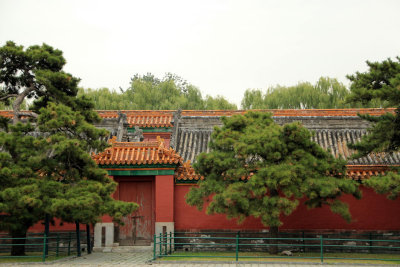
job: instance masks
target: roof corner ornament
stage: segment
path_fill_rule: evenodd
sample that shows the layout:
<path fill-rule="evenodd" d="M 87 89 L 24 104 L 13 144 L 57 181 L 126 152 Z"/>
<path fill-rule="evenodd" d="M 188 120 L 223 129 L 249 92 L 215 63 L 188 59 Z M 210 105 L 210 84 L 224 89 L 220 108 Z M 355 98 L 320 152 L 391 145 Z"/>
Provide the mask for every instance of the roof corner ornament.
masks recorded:
<path fill-rule="evenodd" d="M 162 154 L 168 157 L 172 157 L 176 154 L 175 153 L 174 149 L 170 147 L 171 148 L 166 148 L 165 145 L 164 139 L 159 136 L 157 136 L 158 148 L 158 152 L 161 156 Z"/>
<path fill-rule="evenodd" d="M 106 158 L 109 159 L 111 159 L 112 153 L 111 148 L 110 150 L 109 148 L 105 150 L 106 154 Z"/>
<path fill-rule="evenodd" d="M 117 140 L 117 136 L 114 136 L 108 140 L 108 144 L 113 145 Z"/>
<path fill-rule="evenodd" d="M 164 139 L 159 136 L 157 136 L 158 149 L 161 150 L 165 149 Z"/>
<path fill-rule="evenodd" d="M 113 147 L 116 142 L 117 137 L 115 136 L 114 136 L 108 140 L 108 145 L 109 143 L 112 147 L 107 147 L 104 151 L 97 153 L 97 154 L 93 152 L 91 154 L 92 159 L 96 161 L 97 164 L 99 164 L 99 161 L 103 158 L 107 159 L 108 160 L 112 158 L 113 151 L 112 146 Z"/>
<path fill-rule="evenodd" d="M 191 168 L 191 161 L 189 160 L 183 163 L 183 167 L 188 170 Z"/>

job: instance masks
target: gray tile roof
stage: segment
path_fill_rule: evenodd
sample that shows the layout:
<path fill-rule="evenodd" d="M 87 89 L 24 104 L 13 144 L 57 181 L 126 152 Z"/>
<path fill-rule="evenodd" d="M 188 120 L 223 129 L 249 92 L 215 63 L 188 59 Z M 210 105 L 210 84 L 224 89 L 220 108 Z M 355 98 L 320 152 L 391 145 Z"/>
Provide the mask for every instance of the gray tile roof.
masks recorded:
<path fill-rule="evenodd" d="M 348 148 L 347 144 L 360 141 L 362 136 L 367 133 L 368 123 L 357 117 L 274 117 L 278 124 L 282 124 L 294 121 L 299 121 L 306 127 L 315 133 L 312 139 L 325 149 L 330 151 L 333 156 L 337 157 L 341 156 L 348 160 L 348 165 L 400 165 L 400 157 L 399 153 L 380 155 L 369 155 L 365 157 L 357 159 L 349 159 L 354 151 Z M 193 163 L 199 153 L 209 151 L 208 145 L 214 126 L 219 126 L 222 124 L 219 117 L 192 117 L 182 117 L 175 121 L 175 129 L 173 138 L 176 142 L 175 150 L 183 157 L 185 161 L 189 160 Z"/>

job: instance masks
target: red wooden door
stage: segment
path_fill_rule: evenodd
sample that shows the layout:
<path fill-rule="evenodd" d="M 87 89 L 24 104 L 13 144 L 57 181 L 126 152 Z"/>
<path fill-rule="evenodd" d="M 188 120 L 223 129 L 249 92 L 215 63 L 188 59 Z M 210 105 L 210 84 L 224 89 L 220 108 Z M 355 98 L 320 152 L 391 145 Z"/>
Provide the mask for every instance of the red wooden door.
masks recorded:
<path fill-rule="evenodd" d="M 118 192 L 119 190 L 119 199 L 123 201 L 135 202 L 139 204 L 139 209 L 133 213 L 127 216 L 123 219 L 124 225 L 119 227 L 119 241 L 120 245 L 150 245 L 152 238 L 154 226 L 153 205 L 153 196 L 152 181 L 119 181 Z"/>

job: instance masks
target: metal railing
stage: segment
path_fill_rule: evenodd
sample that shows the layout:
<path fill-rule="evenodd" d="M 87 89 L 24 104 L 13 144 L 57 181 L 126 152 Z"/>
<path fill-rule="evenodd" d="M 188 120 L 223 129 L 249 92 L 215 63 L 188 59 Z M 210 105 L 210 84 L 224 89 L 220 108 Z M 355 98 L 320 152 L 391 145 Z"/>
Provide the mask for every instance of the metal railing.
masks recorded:
<path fill-rule="evenodd" d="M 182 236 L 183 233 L 169 233 L 154 235 L 153 260 L 164 257 L 195 258 L 224 258 L 239 261 L 239 259 L 273 259 L 279 258 L 302 259 L 316 259 L 323 263 L 325 259 L 336 260 L 352 260 L 393 261 L 400 262 L 400 239 L 374 239 L 369 233 L 368 238 L 330 238 L 323 235 L 318 235 L 318 237 L 304 237 L 304 232 L 302 237 L 240 237 L 240 232 L 235 233 L 235 236 L 206 236 L 213 234 L 223 235 L 224 233 L 217 232 L 209 233 L 197 233 L 202 235 L 201 236 Z M 295 255 L 290 256 L 281 254 L 277 255 L 268 254 L 266 251 L 271 248 L 295 251 Z M 372 252 L 377 252 L 387 254 L 394 254 L 394 257 L 361 257 L 360 254 L 367 254 Z M 264 255 L 247 255 L 245 254 L 250 251 L 264 252 Z M 186 253 L 174 253 L 187 251 L 204 252 L 200 254 Z M 215 253 L 215 251 L 232 252 L 228 255 Z M 192 235 L 195 233 L 185 233 L 188 235 Z M 336 253 L 340 256 L 331 256 Z"/>
<path fill-rule="evenodd" d="M 76 232 L 51 232 L 49 236 L 47 236 L 43 233 L 35 233 L 23 238 L 13 238 L 3 235 L 0 238 L 0 258 L 33 258 L 31 259 L 39 258 L 44 262 L 50 258 L 56 259 L 60 257 L 73 255 L 75 253 L 80 256 L 82 244 L 79 240 L 85 240 L 85 238 L 81 238 L 78 240 Z M 10 251 L 16 246 L 24 246 L 26 255 L 18 256 L 11 255 Z M 91 253 L 92 241 L 84 247 L 88 253 Z M 83 231 L 79 232 L 80 237 L 86 237 L 87 232 Z M 19 240 L 22 242 L 14 242 Z"/>

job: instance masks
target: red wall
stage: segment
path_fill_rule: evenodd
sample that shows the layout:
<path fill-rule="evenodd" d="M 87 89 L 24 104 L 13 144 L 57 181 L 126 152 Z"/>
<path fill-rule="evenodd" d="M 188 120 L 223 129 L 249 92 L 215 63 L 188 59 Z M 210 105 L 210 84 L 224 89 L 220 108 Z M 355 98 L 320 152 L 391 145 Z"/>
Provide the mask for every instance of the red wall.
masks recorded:
<path fill-rule="evenodd" d="M 155 188 L 156 208 L 156 222 L 174 222 L 174 179 L 173 175 L 157 175 L 156 178 Z"/>
<path fill-rule="evenodd" d="M 350 224 L 346 223 L 340 216 L 332 213 L 328 207 L 309 209 L 302 203 L 299 206 L 290 216 L 282 216 L 283 224 L 280 230 L 311 230 L 315 229 L 326 230 L 355 230 L 400 230 L 400 201 L 387 200 L 385 196 L 379 195 L 370 189 L 366 188 L 362 188 L 363 194 L 362 200 L 358 200 L 351 196 L 347 195 L 341 198 L 349 204 L 353 220 Z M 175 231 L 186 230 L 192 230 L 192 231 L 209 229 L 232 230 L 258 230 L 268 228 L 261 224 L 259 219 L 251 217 L 247 219 L 240 225 L 238 225 L 236 219 L 228 220 L 225 215 L 206 215 L 204 210 L 199 212 L 197 208 L 188 206 L 185 202 L 185 195 L 190 189 L 191 185 L 175 185 L 175 210 L 174 214 L 175 220 Z"/>
<path fill-rule="evenodd" d="M 54 225 L 50 224 L 49 228 L 50 232 L 63 231 L 74 231 L 76 230 L 76 226 L 75 223 L 62 223 L 64 224 L 60 225 L 60 220 L 58 219 L 54 219 L 55 223 Z M 35 233 L 39 233 L 44 232 L 44 223 L 42 222 L 36 223 L 33 227 L 29 228 L 28 232 Z M 82 224 L 80 224 L 80 231 L 85 231 L 86 229 L 86 225 Z M 93 229 L 90 230 L 93 231 Z"/>
<path fill-rule="evenodd" d="M 349 204 L 351 213 L 354 221 L 348 225 L 340 216 L 332 213 L 328 207 L 317 208 L 308 210 L 306 206 L 302 204 L 289 216 L 282 218 L 284 223 L 280 230 L 375 230 L 396 231 L 400 230 L 400 201 L 387 200 L 385 196 L 376 194 L 373 190 L 366 188 L 362 188 L 363 196 L 362 200 L 357 200 L 350 196 L 344 196 L 343 200 Z M 236 219 L 228 220 L 225 215 L 220 214 L 216 215 L 206 215 L 204 210 L 199 212 L 195 207 L 188 206 L 185 201 L 185 195 L 189 190 L 192 185 L 174 185 L 173 176 L 156 176 L 156 183 L 155 193 L 156 201 L 156 222 L 175 222 L 175 231 L 188 230 L 194 231 L 199 230 L 258 230 L 267 228 L 260 223 L 260 220 L 251 217 L 247 219 L 240 225 L 238 225 Z M 58 220 L 55 226 L 50 225 L 50 231 L 71 231 L 75 230 L 75 224 L 65 224 L 61 227 Z M 34 227 L 30 228 L 30 232 L 43 232 L 44 228 L 43 223 L 38 223 Z M 104 216 L 104 221 L 112 221 Z M 85 229 L 83 224 L 81 230 Z"/>

